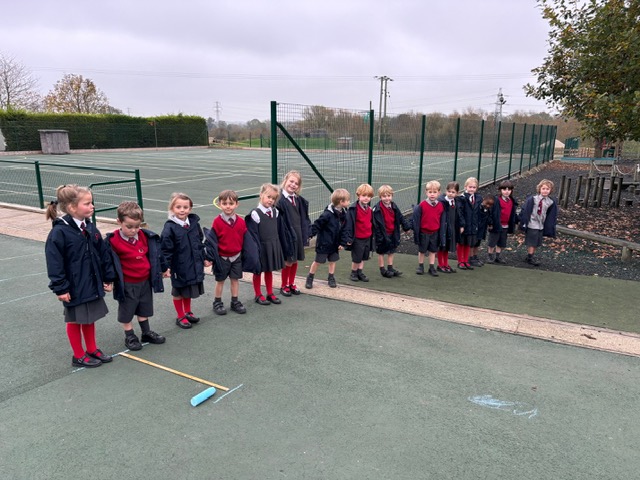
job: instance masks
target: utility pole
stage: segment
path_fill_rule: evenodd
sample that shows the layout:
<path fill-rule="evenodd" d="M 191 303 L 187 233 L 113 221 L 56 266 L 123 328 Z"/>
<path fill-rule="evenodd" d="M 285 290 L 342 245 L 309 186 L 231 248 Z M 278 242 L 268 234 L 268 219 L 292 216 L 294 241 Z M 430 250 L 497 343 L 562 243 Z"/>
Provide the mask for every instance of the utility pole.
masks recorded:
<path fill-rule="evenodd" d="M 376 79 L 380 79 L 380 98 L 379 113 L 380 119 L 378 125 L 378 137 L 377 142 L 380 147 L 381 140 L 381 136 L 383 129 L 383 125 L 386 119 L 387 104 L 388 90 L 387 85 L 388 81 L 393 81 L 393 79 L 389 77 L 385 76 L 375 76 Z M 383 109 L 383 96 L 384 98 L 384 112 Z"/>
<path fill-rule="evenodd" d="M 507 103 L 507 102 L 502 92 L 502 88 L 499 88 L 499 93 L 498 91 L 497 97 L 494 115 L 495 122 L 497 125 L 497 123 L 502 121 L 502 109 L 503 105 Z"/>
<path fill-rule="evenodd" d="M 220 126 L 219 125 L 220 119 L 220 115 L 221 107 L 218 101 L 217 100 L 215 104 L 216 120 L 216 127 Z"/>

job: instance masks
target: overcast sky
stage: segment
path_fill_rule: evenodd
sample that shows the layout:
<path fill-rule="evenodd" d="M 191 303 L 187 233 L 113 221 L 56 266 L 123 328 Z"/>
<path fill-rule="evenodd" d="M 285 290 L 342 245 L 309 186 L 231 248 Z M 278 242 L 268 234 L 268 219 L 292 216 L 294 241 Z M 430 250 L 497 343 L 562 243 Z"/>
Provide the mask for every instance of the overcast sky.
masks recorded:
<path fill-rule="evenodd" d="M 270 101 L 367 110 L 371 102 L 377 112 L 380 98 L 380 82 L 374 76 L 390 76 L 387 110 L 391 115 L 411 111 L 423 113 L 462 111 L 469 107 L 493 112 L 499 87 L 507 99 L 503 115 L 519 110 L 546 111 L 544 103 L 526 97 L 521 86 L 534 80 L 530 69 L 540 66 L 546 53 L 548 26 L 534 0 L 184 0 L 180 1 L 112 0 L 101 2 L 62 0 L 26 0 L 4 2 L 0 12 L 0 51 L 28 67 L 38 79 L 43 96 L 66 72 L 90 77 L 107 96 L 111 105 L 137 117 L 179 113 L 216 118 L 228 122 L 245 122 L 252 119 L 268 120 Z"/>

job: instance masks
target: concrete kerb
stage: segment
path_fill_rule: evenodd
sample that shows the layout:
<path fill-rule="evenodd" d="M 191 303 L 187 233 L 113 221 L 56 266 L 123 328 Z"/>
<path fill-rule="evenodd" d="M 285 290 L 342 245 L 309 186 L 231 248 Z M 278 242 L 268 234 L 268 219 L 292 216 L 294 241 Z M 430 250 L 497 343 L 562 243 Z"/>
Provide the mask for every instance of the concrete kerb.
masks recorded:
<path fill-rule="evenodd" d="M 632 356 L 640 356 L 640 335 L 541 318 L 460 305 L 345 285 L 341 285 L 337 288 L 329 288 L 325 281 L 315 280 L 313 290 L 303 290 L 303 294 L 311 295 L 420 316 L 438 319 L 501 332 L 532 337 L 553 342 Z M 0 203 L 0 234 L 44 242 L 51 228 L 51 224 L 46 220 L 43 209 Z M 98 218 L 97 226 L 103 234 L 108 232 L 113 228 L 115 221 L 108 219 Z M 278 285 L 281 277 L 275 272 L 274 277 L 274 285 Z M 252 276 L 246 273 L 243 280 L 252 283 Z M 297 277 L 298 285 L 304 285 L 305 277 Z"/>
<path fill-rule="evenodd" d="M 378 308 L 468 325 L 489 330 L 531 337 L 562 344 L 633 356 L 640 356 L 640 335 L 570 323 L 549 319 L 501 312 L 482 308 L 463 306 L 437 301 L 340 284 L 338 288 L 329 288 L 326 281 L 315 280 L 313 289 L 302 291 L 306 294 Z M 305 277 L 297 277 L 297 285 L 304 285 Z M 280 280 L 279 275 L 274 274 L 274 285 L 278 285 Z M 251 282 L 252 276 L 246 273 L 243 280 Z"/>

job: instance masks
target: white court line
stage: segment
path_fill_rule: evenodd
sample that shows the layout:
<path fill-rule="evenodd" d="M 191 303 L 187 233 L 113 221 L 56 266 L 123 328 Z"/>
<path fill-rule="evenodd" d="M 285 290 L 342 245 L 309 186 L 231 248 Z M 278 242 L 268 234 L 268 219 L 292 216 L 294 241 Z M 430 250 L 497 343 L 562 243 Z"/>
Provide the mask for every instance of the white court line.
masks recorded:
<path fill-rule="evenodd" d="M 44 252 L 40 253 L 36 253 L 32 254 L 24 255 L 13 257 L 4 258 L 0 258 L 0 261 L 11 260 L 33 256 L 39 256 L 44 255 Z"/>
<path fill-rule="evenodd" d="M 41 273 L 37 273 L 24 275 L 13 277 L 8 278 L 4 279 L 0 279 L 0 282 L 3 282 L 17 279 L 22 278 L 28 277 L 41 275 L 45 275 L 47 273 L 45 272 L 39 272 Z"/>
<path fill-rule="evenodd" d="M 3 305 L 15 302 L 24 300 L 26 299 L 52 293 L 49 291 L 45 292 L 43 292 L 27 296 L 15 299 L 0 303 L 0 305 Z"/>

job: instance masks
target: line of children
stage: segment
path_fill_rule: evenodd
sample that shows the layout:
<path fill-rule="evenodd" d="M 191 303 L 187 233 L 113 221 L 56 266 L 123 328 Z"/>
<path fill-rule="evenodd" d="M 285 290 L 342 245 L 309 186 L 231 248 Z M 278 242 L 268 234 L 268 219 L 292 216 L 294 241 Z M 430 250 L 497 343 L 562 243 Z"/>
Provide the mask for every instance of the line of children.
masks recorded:
<path fill-rule="evenodd" d="M 170 277 L 177 325 L 187 330 L 200 320 L 192 311 L 191 300 L 204 294 L 204 266 L 212 266 L 216 282 L 213 309 L 218 316 L 228 313 L 221 298 L 225 280 L 230 278 L 231 310 L 242 315 L 247 311 L 239 299 L 239 280 L 245 271 L 252 273 L 256 304 L 264 305 L 281 304 L 273 289 L 273 271 L 282 270 L 281 294 L 288 297 L 301 294 L 295 283 L 298 262 L 304 259 L 304 248 L 312 237 L 316 237 L 316 254 L 304 286 L 311 290 L 318 267 L 328 261 L 328 286 L 336 288 L 335 270 L 341 249 L 350 249 L 352 258 L 351 280 L 368 282 L 362 268 L 375 244 L 381 276 L 389 279 L 403 274 L 393 267 L 394 254 L 400 243 L 400 229 L 413 231 L 419 249 L 417 275 L 425 274 L 424 261 L 428 253 L 429 275 L 456 272 L 448 264 L 448 253 L 457 251 L 459 268 L 470 270 L 483 264 L 477 259 L 477 248 L 489 232 L 488 249 L 490 261 L 500 264 L 506 263 L 501 254 L 519 219 L 511 181 L 505 180 L 499 184 L 499 195 L 483 199 L 477 192 L 479 182 L 471 176 L 465 183 L 465 192 L 460 196 L 458 182 L 448 182 L 445 195 L 440 195 L 440 183 L 432 180 L 425 185 L 426 198 L 414 208 L 411 221 L 407 221 L 393 200 L 393 189 L 387 184 L 378 189 L 379 202 L 372 208 L 373 188 L 365 183 L 356 190 L 357 201 L 350 205 L 350 193 L 344 189 L 336 189 L 331 196 L 331 202 L 313 224 L 309 222 L 307 201 L 300 195 L 302 180 L 299 172 L 291 171 L 283 178 L 282 189 L 272 184 L 262 184 L 258 206 L 243 219 L 236 214 L 239 202 L 235 191 L 225 190 L 218 197 L 221 213 L 213 220 L 211 229 L 201 229 L 198 216 L 192 212 L 193 202 L 184 192 L 171 194 L 169 214 L 161 236 L 141 227 L 144 218 L 142 209 L 134 202 L 122 202 L 117 211 L 118 229 L 107 235 L 105 242 L 90 218 L 94 211 L 90 189 L 73 185 L 60 186 L 46 213 L 53 225 L 45 246 L 50 287 L 63 303 L 67 333 L 73 352 L 72 365 L 83 367 L 96 367 L 113 359 L 96 347 L 94 322 L 109 313 L 103 297 L 115 285 L 114 296 L 119 303 L 117 321 L 123 325 L 126 348 L 140 351 L 143 342 L 162 344 L 167 339 L 150 328 L 149 319 L 153 314 L 153 294 L 164 291 L 162 277 Z M 527 248 L 526 262 L 533 266 L 540 265 L 534 255 L 545 237 L 555 237 L 557 202 L 550 197 L 554 186 L 548 179 L 537 185 L 537 194 L 528 196 L 524 204 L 520 228 L 524 231 Z M 142 336 L 137 337 L 132 325 L 133 316 L 137 317 Z M 261 277 L 265 278 L 266 296 L 261 293 Z"/>

